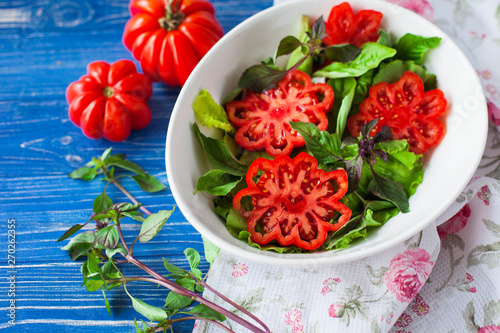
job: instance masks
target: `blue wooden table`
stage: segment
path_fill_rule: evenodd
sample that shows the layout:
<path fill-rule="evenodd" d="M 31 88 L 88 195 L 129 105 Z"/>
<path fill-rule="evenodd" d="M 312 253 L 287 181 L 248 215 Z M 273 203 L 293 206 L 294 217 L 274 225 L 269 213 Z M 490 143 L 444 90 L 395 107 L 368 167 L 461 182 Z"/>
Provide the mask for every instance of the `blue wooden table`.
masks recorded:
<path fill-rule="evenodd" d="M 0 329 L 11 332 L 134 332 L 133 317 L 142 318 L 132 308 L 130 300 L 122 288 L 113 290 L 107 294 L 112 307 L 111 317 L 107 312 L 101 292 L 89 293 L 81 286 L 80 262 L 71 261 L 66 252 L 59 249 L 69 241 L 56 242 L 66 229 L 75 224 L 84 222 L 92 212 L 93 199 L 102 191 L 103 183 L 72 180 L 66 175 L 112 145 L 115 153 L 126 153 L 127 157 L 167 184 L 164 159 L 166 133 L 171 111 L 180 89 L 154 84 L 154 93 L 148 104 L 152 110 L 153 120 L 146 129 L 134 133 L 124 142 L 111 144 L 108 140 L 89 140 L 68 120 L 65 93 L 66 86 L 86 73 L 86 64 L 98 60 L 113 62 L 119 59 L 132 59 L 131 54 L 123 47 L 121 40 L 124 25 L 129 18 L 128 1 L 82 0 L 13 0 L 0 2 L 0 138 L 1 142 L 0 165 L 0 233 L 1 269 L 0 290 L 1 310 Z M 177 209 L 158 236 L 149 243 L 136 248 L 137 257 L 156 269 L 161 270 L 163 258 L 187 268 L 182 252 L 190 246 L 203 253 L 201 238 Z M 272 5 L 272 0 L 214 0 L 217 16 L 226 32 L 248 17 Z M 123 180 L 123 184 L 141 202 L 153 212 L 163 209 L 170 209 L 176 204 L 169 190 L 154 194 L 146 194 L 131 181 Z M 167 291 L 150 285 L 136 283 L 129 286 L 129 291 L 150 304 L 163 306 Z M 141 226 L 137 223 L 128 223 L 124 229 L 126 241 L 133 240 Z M 110 186 L 107 194 L 116 202 L 127 201 L 126 197 Z M 15 225 L 15 244 L 9 248 L 8 226 Z M 177 332 L 191 332 L 193 322 L 176 327 Z M 15 304 L 15 325 L 9 324 L 11 309 L 11 303 Z M 125 273 L 140 274 L 140 270 L 128 269 Z M 201 268 L 208 269 L 206 262 Z"/>

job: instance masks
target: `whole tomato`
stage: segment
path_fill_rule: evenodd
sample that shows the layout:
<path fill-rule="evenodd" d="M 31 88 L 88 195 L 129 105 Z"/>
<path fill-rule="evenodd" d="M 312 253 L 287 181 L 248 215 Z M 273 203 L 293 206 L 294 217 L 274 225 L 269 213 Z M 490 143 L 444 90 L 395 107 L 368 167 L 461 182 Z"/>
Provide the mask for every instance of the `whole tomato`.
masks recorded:
<path fill-rule="evenodd" d="M 147 75 L 154 81 L 162 81 L 170 86 L 182 86 L 196 65 L 208 51 L 224 34 L 223 30 L 215 16 L 214 6 L 206 0 L 131 0 L 129 7 L 132 16 L 125 26 L 123 38 L 123 42 L 126 47 L 140 63 L 143 71 Z"/>
<path fill-rule="evenodd" d="M 152 93 L 151 81 L 144 75 L 137 72 L 135 64 L 128 60 L 120 60 L 111 65 L 102 61 L 93 62 L 87 66 L 87 74 L 69 85 L 66 91 L 66 97 L 69 104 L 69 118 L 76 126 L 81 127 L 83 133 L 88 137 L 94 139 L 104 138 L 117 142 L 125 140 L 130 134 L 131 130 L 138 130 L 147 126 L 151 119 L 151 112 L 146 103 Z"/>

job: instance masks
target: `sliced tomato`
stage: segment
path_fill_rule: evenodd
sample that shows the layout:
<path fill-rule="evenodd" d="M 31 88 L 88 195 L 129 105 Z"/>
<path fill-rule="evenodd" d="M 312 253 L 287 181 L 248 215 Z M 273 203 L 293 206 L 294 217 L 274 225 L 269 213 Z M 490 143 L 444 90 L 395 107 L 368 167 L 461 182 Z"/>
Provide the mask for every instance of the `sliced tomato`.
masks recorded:
<path fill-rule="evenodd" d="M 242 101 L 233 101 L 226 104 L 226 109 L 230 122 L 238 128 L 235 138 L 237 144 L 247 150 L 264 150 L 272 156 L 288 155 L 293 148 L 305 146 L 305 142 L 301 135 L 292 129 L 289 122 L 296 121 L 316 124 L 320 130 L 325 130 L 329 124 L 325 113 L 329 112 L 334 100 L 334 94 L 332 89 L 329 85 L 320 83 L 312 84 L 309 76 L 301 71 L 292 70 L 278 83 L 275 88 L 259 93 L 247 91 L 247 95 Z"/>
<path fill-rule="evenodd" d="M 262 246 L 276 240 L 282 246 L 294 245 L 306 250 L 315 250 L 325 242 L 328 232 L 337 230 L 347 223 L 351 215 L 351 210 L 338 201 L 347 193 L 348 180 L 346 171 L 342 169 L 327 172 L 317 168 L 318 164 L 315 158 L 305 153 L 300 153 L 293 160 L 288 156 L 280 156 L 271 161 L 263 158 L 256 159 L 250 166 L 246 176 L 246 180 L 248 187 L 238 192 L 233 200 L 233 207 L 244 217 L 248 218 L 247 229 L 251 234 L 251 239 Z M 245 197 L 251 198 L 252 210 L 247 211 L 243 208 L 242 201 Z"/>
<path fill-rule="evenodd" d="M 442 91 L 438 89 L 424 92 L 424 86 L 420 77 L 408 70 L 398 81 L 392 84 L 381 82 L 374 85 L 370 88 L 369 97 L 359 105 L 360 112 L 348 119 L 349 132 L 355 137 L 359 136 L 361 126 L 376 118 L 380 119 L 372 131 L 372 136 L 384 126 L 389 126 L 393 134 L 393 139 L 406 139 L 410 146 L 410 151 L 419 154 L 423 154 L 431 147 L 439 143 L 444 135 L 444 126 L 438 118 L 446 111 L 447 102 Z"/>
<path fill-rule="evenodd" d="M 331 8 L 327 22 L 325 22 L 325 31 L 327 35 L 322 41 L 327 45 L 331 45 L 347 43 L 353 44 L 360 47 L 367 42 L 373 42 L 377 41 L 380 22 L 382 20 L 383 14 L 379 12 L 371 10 L 361 10 L 355 15 L 349 3 L 345 2 Z"/>

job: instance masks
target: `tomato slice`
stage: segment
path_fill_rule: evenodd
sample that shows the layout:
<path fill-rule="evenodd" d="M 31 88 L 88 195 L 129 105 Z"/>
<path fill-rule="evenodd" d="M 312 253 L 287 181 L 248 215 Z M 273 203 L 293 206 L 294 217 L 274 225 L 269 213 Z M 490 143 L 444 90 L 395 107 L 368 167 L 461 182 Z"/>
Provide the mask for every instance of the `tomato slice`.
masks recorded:
<path fill-rule="evenodd" d="M 247 150 L 264 150 L 272 156 L 288 155 L 293 148 L 305 146 L 305 142 L 301 135 L 293 130 L 290 125 L 289 121 L 298 121 L 316 124 L 320 130 L 325 130 L 329 124 L 325 113 L 329 111 L 333 103 L 334 95 L 332 88 L 326 84 L 312 84 L 309 76 L 301 71 L 293 70 L 288 73 L 278 84 L 275 88 L 259 93 L 247 91 L 247 95 L 242 101 L 233 101 L 226 104 L 226 109 L 230 122 L 238 128 L 235 138 L 237 144 Z"/>
<path fill-rule="evenodd" d="M 378 38 L 378 29 L 383 16 L 383 14 L 379 12 L 371 10 L 361 10 L 355 15 L 349 3 L 345 2 L 331 8 L 327 22 L 325 22 L 325 31 L 327 35 L 322 41 L 327 45 L 331 45 L 347 43 L 353 44 L 360 47 L 367 42 L 375 42 Z"/>
<path fill-rule="evenodd" d="M 423 154 L 431 147 L 439 143 L 444 135 L 444 127 L 438 118 L 446 111 L 447 102 L 442 91 L 438 89 L 424 92 L 424 86 L 420 77 L 410 71 L 406 71 L 398 81 L 392 84 L 381 82 L 374 85 L 370 88 L 369 97 L 359 105 L 360 112 L 348 119 L 348 127 L 351 135 L 358 137 L 362 125 L 376 118 L 380 119 L 370 135 L 374 136 L 383 126 L 389 126 L 395 139 L 406 139 L 410 146 L 410 151 L 419 154 Z"/>
<path fill-rule="evenodd" d="M 283 246 L 294 245 L 306 250 L 315 250 L 323 244 L 329 231 L 335 231 L 342 227 L 349 219 L 351 215 L 351 210 L 338 201 L 346 194 L 348 181 L 346 171 L 342 169 L 327 172 L 317 168 L 318 164 L 315 158 L 303 152 L 293 159 L 288 156 L 280 156 L 271 161 L 263 158 L 256 159 L 250 166 L 246 176 L 246 180 L 248 187 L 238 192 L 233 200 L 233 207 L 244 217 L 248 218 L 247 229 L 251 234 L 251 239 L 262 246 L 274 240 Z M 241 204 L 244 197 L 251 197 L 252 210 L 246 211 Z"/>

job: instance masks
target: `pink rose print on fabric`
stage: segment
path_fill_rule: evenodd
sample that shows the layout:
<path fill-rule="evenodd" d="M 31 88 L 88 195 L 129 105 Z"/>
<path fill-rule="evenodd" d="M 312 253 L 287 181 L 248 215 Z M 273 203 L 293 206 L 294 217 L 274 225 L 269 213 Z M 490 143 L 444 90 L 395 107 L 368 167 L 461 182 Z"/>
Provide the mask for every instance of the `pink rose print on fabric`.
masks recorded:
<path fill-rule="evenodd" d="M 342 308 L 343 307 L 339 304 L 333 304 L 329 307 L 328 312 L 329 316 L 333 318 L 335 318 L 339 316 L 340 311 Z"/>
<path fill-rule="evenodd" d="M 488 326 L 480 328 L 477 333 L 499 333 L 500 331 L 500 326 L 496 326 L 493 325 L 489 326 Z"/>
<path fill-rule="evenodd" d="M 470 282 L 474 281 L 474 279 L 472 275 L 468 273 L 466 273 L 466 281 L 470 283 Z"/>
<path fill-rule="evenodd" d="M 236 278 L 243 276 L 248 273 L 248 267 L 246 264 L 242 263 L 235 263 L 233 266 L 233 270 L 232 275 L 235 279 Z"/>
<path fill-rule="evenodd" d="M 301 323 L 302 321 L 302 313 L 300 310 L 296 309 L 290 311 L 285 314 L 285 323 L 287 326 L 291 326 L 294 327 Z"/>
<path fill-rule="evenodd" d="M 403 328 L 404 328 L 411 324 L 413 321 L 410 315 L 404 313 L 403 312 L 397 320 L 394 326 L 396 327 Z"/>
<path fill-rule="evenodd" d="M 434 13 L 432 5 L 426 0 L 390 0 L 387 2 L 401 6 L 410 10 L 418 14 L 428 20 L 432 22 L 434 18 Z"/>
<path fill-rule="evenodd" d="M 446 222 L 438 226 L 437 229 L 440 239 L 444 239 L 448 235 L 457 233 L 465 227 L 471 214 L 471 210 L 469 204 L 466 204 L 456 215 L 451 218 Z"/>
<path fill-rule="evenodd" d="M 401 330 L 397 330 L 396 333 L 413 333 L 411 331 Z"/>
<path fill-rule="evenodd" d="M 391 293 L 393 293 L 398 301 L 403 302 L 410 302 L 421 288 L 427 279 L 433 267 L 433 262 L 430 261 L 430 254 L 424 249 L 417 248 L 413 249 L 409 249 L 402 253 L 398 254 L 391 260 L 388 271 L 384 273 L 383 282 Z"/>
<path fill-rule="evenodd" d="M 322 288 L 321 293 L 323 296 L 325 295 L 329 292 L 333 291 L 333 287 L 341 282 L 342 281 L 338 278 L 328 278 L 323 281 L 323 283 L 324 287 Z"/>
<path fill-rule="evenodd" d="M 388 324 L 390 324 L 392 320 L 392 319 L 394 316 L 394 312 L 389 313 L 391 314 L 386 314 L 381 316 L 381 321 L 384 322 L 384 321 Z"/>
<path fill-rule="evenodd" d="M 484 203 L 484 204 L 488 206 L 490 203 L 491 192 L 486 184 L 485 186 L 481 187 L 481 191 L 477 193 L 478 198 L 482 200 Z"/>
<path fill-rule="evenodd" d="M 475 287 L 471 287 L 469 290 L 469 292 L 474 293 L 478 292 L 477 291 Z M 498 332 L 500 333 L 500 331 Z"/>
<path fill-rule="evenodd" d="M 496 126 L 500 126 L 500 109 L 492 102 L 488 102 L 487 104 L 488 112 L 488 116 L 490 121 Z"/>

